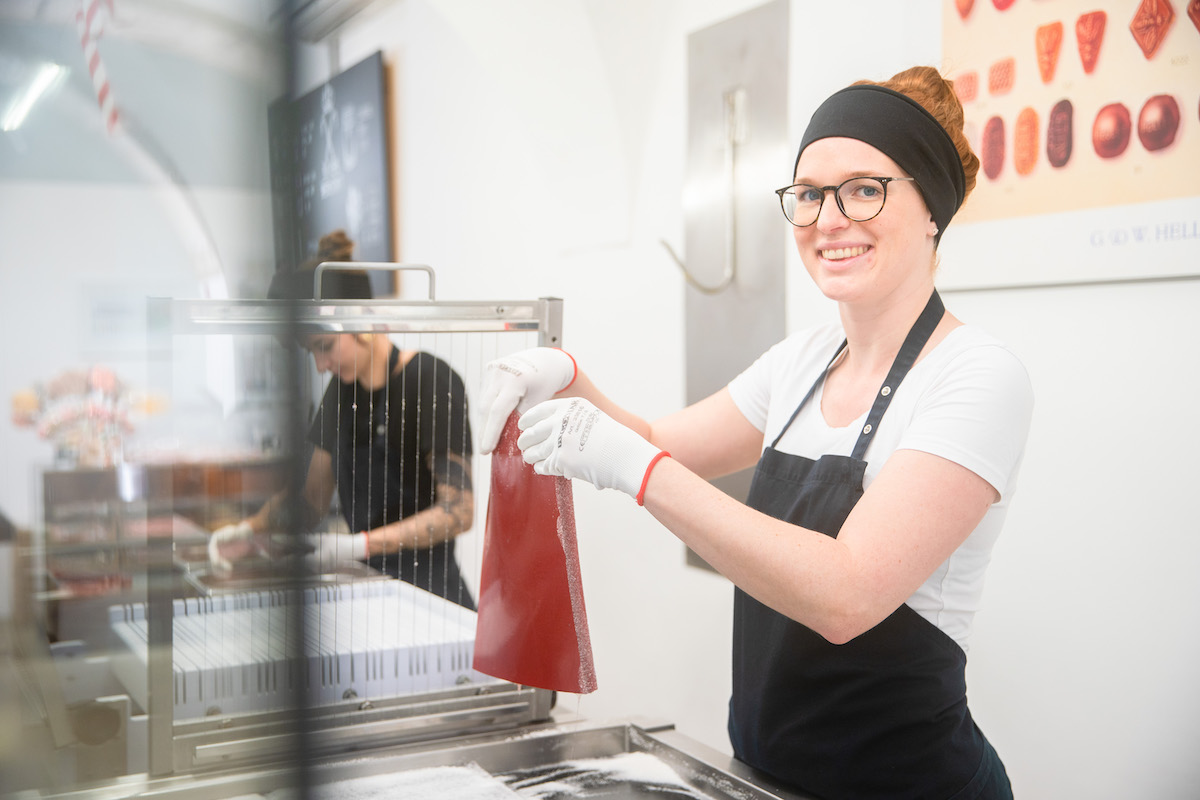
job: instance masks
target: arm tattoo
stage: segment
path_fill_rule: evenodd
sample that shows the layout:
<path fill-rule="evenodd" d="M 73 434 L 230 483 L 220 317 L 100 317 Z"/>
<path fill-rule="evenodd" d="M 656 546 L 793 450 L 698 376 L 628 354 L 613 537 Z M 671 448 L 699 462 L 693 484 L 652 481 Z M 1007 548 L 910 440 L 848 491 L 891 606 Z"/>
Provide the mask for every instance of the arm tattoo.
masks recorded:
<path fill-rule="evenodd" d="M 441 485 L 450 485 L 461 489 L 467 492 L 473 491 L 471 464 L 458 454 L 450 453 L 441 469 L 435 470 L 437 474 L 436 481 Z"/>

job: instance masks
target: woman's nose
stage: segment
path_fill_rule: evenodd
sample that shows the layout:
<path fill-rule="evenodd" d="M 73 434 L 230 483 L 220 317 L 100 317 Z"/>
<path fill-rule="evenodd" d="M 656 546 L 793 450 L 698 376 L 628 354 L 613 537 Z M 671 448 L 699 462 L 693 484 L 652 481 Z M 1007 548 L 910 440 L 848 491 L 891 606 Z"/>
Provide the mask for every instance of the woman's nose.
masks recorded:
<path fill-rule="evenodd" d="M 837 201 L 836 193 L 832 190 L 826 190 L 824 200 L 819 210 L 816 224 L 818 228 L 823 231 L 835 230 L 848 224 L 849 220 L 842 211 Z"/>

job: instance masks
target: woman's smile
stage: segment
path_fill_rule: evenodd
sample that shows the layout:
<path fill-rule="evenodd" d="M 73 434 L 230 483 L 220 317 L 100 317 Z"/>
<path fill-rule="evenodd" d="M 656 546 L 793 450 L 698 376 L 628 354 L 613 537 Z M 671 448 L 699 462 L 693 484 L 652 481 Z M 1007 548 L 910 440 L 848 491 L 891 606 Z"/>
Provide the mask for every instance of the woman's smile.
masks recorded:
<path fill-rule="evenodd" d="M 820 258 L 833 262 L 842 261 L 860 256 L 868 252 L 871 248 L 865 245 L 841 247 L 822 249 L 818 249 L 817 253 Z"/>

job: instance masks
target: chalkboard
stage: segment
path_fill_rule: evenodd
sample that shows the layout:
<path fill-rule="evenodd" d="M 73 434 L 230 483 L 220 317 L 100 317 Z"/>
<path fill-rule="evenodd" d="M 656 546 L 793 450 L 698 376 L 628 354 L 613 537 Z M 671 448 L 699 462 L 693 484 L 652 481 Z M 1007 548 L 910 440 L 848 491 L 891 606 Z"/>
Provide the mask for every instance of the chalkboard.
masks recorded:
<path fill-rule="evenodd" d="M 393 219 L 391 197 L 385 63 L 379 51 L 297 99 L 280 99 L 268 108 L 269 149 L 276 264 L 276 270 L 292 269 L 316 255 L 320 237 L 341 227 L 356 242 L 355 261 L 394 261 Z M 376 297 L 392 294 L 393 274 L 381 272 L 370 275 Z"/>

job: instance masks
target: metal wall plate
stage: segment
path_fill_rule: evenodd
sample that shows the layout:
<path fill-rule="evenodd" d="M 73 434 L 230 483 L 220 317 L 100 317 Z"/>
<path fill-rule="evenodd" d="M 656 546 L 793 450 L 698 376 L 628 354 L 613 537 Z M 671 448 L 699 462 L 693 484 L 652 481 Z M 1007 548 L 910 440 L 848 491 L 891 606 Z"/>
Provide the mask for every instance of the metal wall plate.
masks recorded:
<path fill-rule="evenodd" d="M 688 36 L 688 152 L 685 190 L 686 268 L 697 284 L 724 289 L 706 292 L 690 282 L 686 289 L 686 399 L 690 404 L 716 392 L 786 333 L 785 300 L 786 225 L 773 190 L 787 183 L 791 160 L 787 126 L 788 93 L 787 89 L 789 2 L 776 0 Z M 748 470 L 712 482 L 738 500 L 745 500 L 752 472 Z M 689 551 L 689 563 L 704 564 Z"/>

